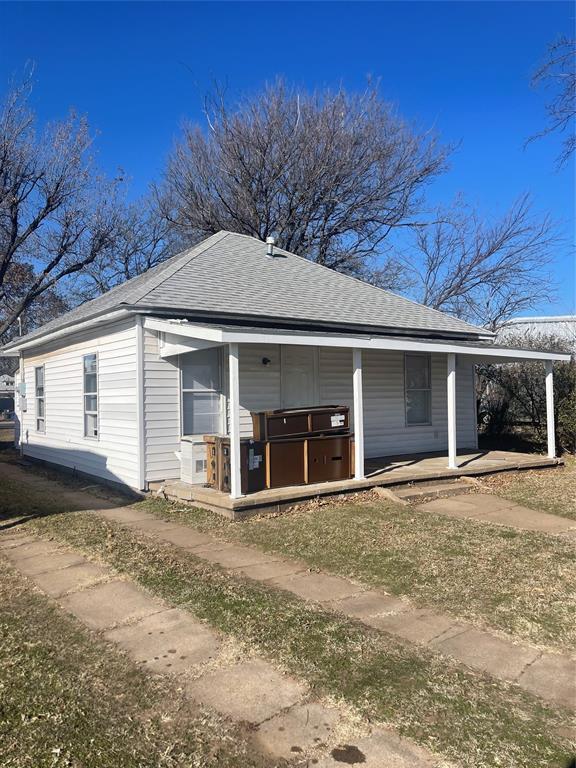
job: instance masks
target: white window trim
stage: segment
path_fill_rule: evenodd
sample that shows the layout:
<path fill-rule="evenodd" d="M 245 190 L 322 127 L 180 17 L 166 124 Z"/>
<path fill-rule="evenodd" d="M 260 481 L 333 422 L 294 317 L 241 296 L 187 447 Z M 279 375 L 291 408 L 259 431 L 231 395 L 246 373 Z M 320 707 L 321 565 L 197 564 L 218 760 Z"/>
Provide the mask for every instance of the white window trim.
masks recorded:
<path fill-rule="evenodd" d="M 34 388 L 35 410 L 35 431 L 39 434 L 46 434 L 46 374 L 45 365 L 41 365 L 39 366 L 34 366 Z M 40 398 L 37 394 L 37 379 L 36 372 L 42 368 L 43 373 L 42 375 L 43 385 L 43 394 Z M 38 417 L 38 402 L 42 399 L 44 413 L 43 417 Z M 38 426 L 38 423 L 41 418 L 44 426 L 41 430 Z"/>
<path fill-rule="evenodd" d="M 431 353 L 425 352 L 404 352 L 404 398 L 405 420 L 405 425 L 407 428 L 418 427 L 425 427 L 432 426 L 432 374 Z M 409 423 L 408 418 L 407 397 L 408 391 L 421 391 L 430 393 L 430 416 L 429 420 L 422 422 L 415 422 Z M 425 388 L 412 388 L 409 390 L 407 386 L 407 375 L 406 373 L 408 356 L 426 358 L 428 363 L 428 373 L 429 387 Z"/>
<path fill-rule="evenodd" d="M 91 353 L 87 353 L 82 356 L 82 368 L 83 390 L 83 399 L 82 403 L 83 407 L 83 432 L 84 438 L 95 441 L 99 441 L 100 437 L 100 431 L 99 408 L 100 404 L 99 395 L 99 360 L 98 353 L 93 352 Z M 86 383 L 85 358 L 95 356 L 96 360 L 96 392 L 86 392 L 85 383 Z M 96 436 L 87 434 L 86 423 L 86 415 L 96 415 Z M 97 411 L 86 411 L 86 395 L 94 395 L 95 393 L 97 400 Z"/>
<path fill-rule="evenodd" d="M 180 432 L 180 437 L 189 437 L 190 435 L 184 433 L 184 394 L 189 392 L 208 393 L 219 395 L 220 405 L 220 413 L 218 434 L 226 434 L 225 426 L 227 422 L 227 400 L 223 385 L 224 377 L 223 354 L 223 348 L 217 347 L 218 369 L 218 388 L 214 389 L 204 389 L 200 390 L 194 389 L 184 388 L 183 383 L 183 369 L 181 363 L 181 358 L 185 355 L 194 353 L 183 353 L 178 355 L 179 381 Z"/>

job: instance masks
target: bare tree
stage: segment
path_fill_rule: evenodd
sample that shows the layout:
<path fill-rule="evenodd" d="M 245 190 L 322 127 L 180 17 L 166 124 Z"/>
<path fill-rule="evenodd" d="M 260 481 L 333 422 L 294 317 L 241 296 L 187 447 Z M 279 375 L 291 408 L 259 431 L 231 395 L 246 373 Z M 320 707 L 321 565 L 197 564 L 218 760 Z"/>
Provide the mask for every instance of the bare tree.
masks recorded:
<path fill-rule="evenodd" d="M 92 140 L 85 120 L 72 115 L 67 120 L 50 125 L 39 135 L 35 129 L 35 116 L 28 106 L 31 82 L 27 80 L 9 92 L 0 111 L 0 338 L 4 337 L 17 318 L 43 297 L 55 297 L 71 275 L 76 274 L 113 246 L 117 229 L 116 183 L 106 181 L 95 172 L 90 154 Z"/>
<path fill-rule="evenodd" d="M 76 300 L 85 301 L 105 292 L 161 263 L 183 245 L 177 238 L 177 233 L 159 211 L 155 199 L 150 197 L 126 206 L 118 206 L 117 217 L 117 229 L 113 247 L 104 250 L 78 274 L 73 293 Z"/>
<path fill-rule="evenodd" d="M 415 253 L 407 261 L 417 278 L 416 297 L 423 303 L 434 308 L 452 313 L 471 322 L 494 330 L 507 318 L 534 307 L 543 301 L 551 299 L 553 294 L 552 282 L 548 270 L 555 248 L 560 242 L 555 226 L 549 216 L 538 217 L 532 213 L 530 199 L 526 194 L 517 200 L 506 215 L 493 223 L 485 223 L 475 214 L 458 205 L 448 212 L 439 212 L 436 224 L 415 229 L 416 244 Z"/>
<path fill-rule="evenodd" d="M 562 150 L 558 158 L 558 165 L 562 166 L 569 160 L 576 147 L 576 136 L 574 122 L 576 114 L 576 59 L 575 40 L 564 36 L 549 46 L 547 59 L 536 71 L 532 78 L 532 85 L 537 87 L 542 85 L 551 90 L 552 96 L 546 107 L 548 118 L 548 124 L 546 128 L 529 138 L 528 142 L 557 131 L 561 132 L 570 131 L 563 143 Z"/>
<path fill-rule="evenodd" d="M 358 97 L 344 92 L 298 93 L 280 81 L 230 110 L 220 93 L 210 99 L 206 107 L 208 130 L 186 124 L 182 138 L 171 154 L 159 192 L 165 216 L 187 238 L 193 239 L 226 229 L 260 238 L 275 235 L 281 247 L 337 270 L 386 283 L 391 275 L 397 283 L 399 265 L 392 260 L 375 272 L 373 258 L 381 255 L 381 244 L 392 229 L 412 223 L 420 207 L 424 185 L 445 169 L 447 152 L 430 133 L 420 133 L 403 121 L 372 87 Z"/>

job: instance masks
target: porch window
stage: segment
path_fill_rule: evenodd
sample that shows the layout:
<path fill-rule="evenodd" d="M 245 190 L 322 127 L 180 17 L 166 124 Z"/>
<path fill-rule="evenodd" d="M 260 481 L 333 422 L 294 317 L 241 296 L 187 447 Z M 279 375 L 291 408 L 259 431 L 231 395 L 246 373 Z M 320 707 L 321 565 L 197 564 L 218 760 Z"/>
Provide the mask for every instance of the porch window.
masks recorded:
<path fill-rule="evenodd" d="M 217 347 L 185 354 L 180 358 L 182 382 L 182 434 L 187 435 L 217 434 L 222 431 L 220 351 Z"/>
<path fill-rule="evenodd" d="M 407 426 L 426 425 L 431 425 L 431 359 L 429 354 L 415 354 L 405 353 L 405 400 L 406 420 Z"/>
<path fill-rule="evenodd" d="M 45 433 L 45 373 L 44 366 L 35 367 L 35 392 L 36 414 L 36 432 Z"/>
<path fill-rule="evenodd" d="M 84 411 L 84 436 L 93 439 L 97 439 L 98 435 L 98 368 L 97 355 L 94 353 L 83 356 L 83 363 Z"/>

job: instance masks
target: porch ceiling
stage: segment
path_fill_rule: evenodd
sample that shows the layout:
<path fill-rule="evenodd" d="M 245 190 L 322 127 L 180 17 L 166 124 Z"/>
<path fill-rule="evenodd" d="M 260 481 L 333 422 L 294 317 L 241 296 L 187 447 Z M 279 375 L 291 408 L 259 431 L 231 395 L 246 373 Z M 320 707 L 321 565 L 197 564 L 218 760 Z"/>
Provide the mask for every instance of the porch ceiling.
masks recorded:
<path fill-rule="evenodd" d="M 484 342 L 452 341 L 396 336 L 379 336 L 371 334 L 309 331 L 303 330 L 289 330 L 270 327 L 260 327 L 219 324 L 204 324 L 176 319 L 162 319 L 147 317 L 144 322 L 146 328 L 159 331 L 169 337 L 164 354 L 175 354 L 174 337 L 180 337 L 184 345 L 190 349 L 231 343 L 248 343 L 337 347 L 425 352 L 452 353 L 469 356 L 479 363 L 491 362 L 496 363 L 514 362 L 530 360 L 570 361 L 570 354 L 556 351 L 531 350 Z M 197 347 L 191 340 L 202 342 Z"/>

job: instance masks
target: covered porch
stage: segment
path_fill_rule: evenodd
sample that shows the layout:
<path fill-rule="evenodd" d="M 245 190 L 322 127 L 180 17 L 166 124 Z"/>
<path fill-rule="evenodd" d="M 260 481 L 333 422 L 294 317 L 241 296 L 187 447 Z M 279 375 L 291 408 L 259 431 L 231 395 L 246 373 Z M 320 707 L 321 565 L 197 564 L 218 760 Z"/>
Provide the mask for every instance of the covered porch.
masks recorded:
<path fill-rule="evenodd" d="M 174 359 L 191 352 L 218 348 L 222 367 L 222 432 L 230 439 L 230 494 L 173 478 L 149 484 L 151 491 L 161 486 L 167 494 L 233 515 L 264 508 L 278 508 L 310 497 L 365 489 L 370 487 L 523 468 L 557 465 L 554 432 L 553 361 L 570 359 L 563 353 L 516 349 L 486 342 L 422 337 L 307 330 L 303 328 L 254 327 L 151 318 L 144 320 L 145 328 L 158 336 L 160 357 Z M 240 441 L 245 436 L 247 412 L 277 407 L 271 399 L 271 381 L 280 391 L 287 386 L 266 351 L 275 348 L 281 361 L 288 350 L 317 351 L 332 359 L 332 367 L 326 366 L 327 385 L 321 391 L 313 385 L 318 376 L 319 356 L 299 354 L 291 357 L 287 368 L 292 389 L 305 391 L 304 402 L 291 405 L 349 404 L 354 436 L 353 476 L 339 481 L 267 489 L 242 495 Z M 546 383 L 548 444 L 547 456 L 497 451 L 477 451 L 474 378 L 474 366 L 479 363 L 514 363 L 525 360 L 541 360 Z M 408 386 L 407 360 L 428 359 L 428 380 Z M 241 368 L 241 355 L 245 351 L 253 357 L 251 368 Z M 415 402 L 416 423 L 409 423 L 409 398 Z M 243 386 L 248 378 L 251 389 L 248 403 Z M 385 409 L 387 421 L 380 418 Z M 436 445 L 443 450 L 429 450 Z"/>
<path fill-rule="evenodd" d="M 377 487 L 391 487 L 412 483 L 416 484 L 439 480 L 448 480 L 463 477 L 473 477 L 493 473 L 518 470 L 555 467 L 563 463 L 561 459 L 521 452 L 491 450 L 479 451 L 458 455 L 458 468 L 448 468 L 445 454 L 431 453 L 384 457 L 365 460 L 363 478 L 265 490 L 235 498 L 229 494 L 213 489 L 176 480 L 151 484 L 150 491 L 160 491 L 173 500 L 184 501 L 222 514 L 233 519 L 239 519 L 258 512 L 278 512 L 312 498 L 358 492 Z"/>

